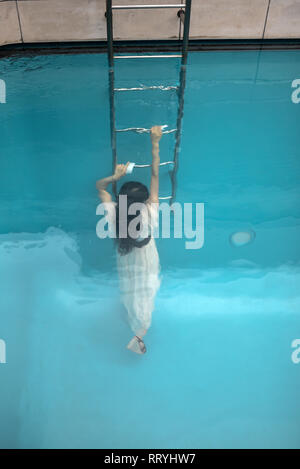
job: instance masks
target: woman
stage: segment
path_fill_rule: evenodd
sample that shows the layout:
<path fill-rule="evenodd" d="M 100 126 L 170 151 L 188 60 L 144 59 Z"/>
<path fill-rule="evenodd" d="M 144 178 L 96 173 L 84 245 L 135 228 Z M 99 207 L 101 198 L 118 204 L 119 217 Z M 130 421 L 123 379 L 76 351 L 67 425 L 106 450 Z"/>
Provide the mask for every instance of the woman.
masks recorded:
<path fill-rule="evenodd" d="M 161 126 L 153 126 L 150 133 L 152 142 L 152 167 L 150 189 L 150 195 L 146 186 L 141 183 L 133 181 L 123 184 L 119 192 L 117 202 L 113 202 L 111 196 L 106 190 L 108 184 L 120 180 L 126 173 L 129 162 L 125 165 L 121 164 L 116 166 L 114 175 L 97 181 L 96 185 L 101 200 L 106 206 L 110 223 L 114 223 L 116 231 L 117 257 L 117 262 L 122 300 L 128 312 L 128 318 L 131 328 L 135 334 L 126 347 L 133 352 L 143 354 L 147 351 L 143 338 L 151 324 L 152 314 L 156 293 L 160 286 L 160 263 L 155 241 L 152 235 L 154 230 L 158 223 L 158 213 L 159 167 L 160 163 L 159 150 L 159 142 L 162 135 Z M 127 214 L 131 204 L 138 202 L 142 205 L 135 215 L 128 215 L 125 222 L 122 221 L 122 211 L 124 206 Z M 139 214 L 141 222 L 136 225 L 139 232 L 143 231 L 143 236 L 133 236 L 129 224 Z M 125 205 L 121 204 L 121 196 L 127 196 Z M 125 230 L 126 236 L 120 235 Z"/>

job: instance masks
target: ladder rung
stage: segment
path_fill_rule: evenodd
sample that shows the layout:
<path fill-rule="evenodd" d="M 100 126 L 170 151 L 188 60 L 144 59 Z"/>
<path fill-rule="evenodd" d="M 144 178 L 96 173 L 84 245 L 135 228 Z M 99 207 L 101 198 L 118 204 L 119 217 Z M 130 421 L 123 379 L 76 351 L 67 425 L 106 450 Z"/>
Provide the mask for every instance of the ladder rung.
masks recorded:
<path fill-rule="evenodd" d="M 132 128 L 119 129 L 115 129 L 116 132 L 124 132 L 133 131 L 139 133 L 150 133 L 150 130 L 152 129 L 142 128 L 136 128 L 132 127 Z M 165 131 L 162 131 L 162 134 L 167 134 L 171 133 L 176 132 L 177 128 Z"/>
<path fill-rule="evenodd" d="M 128 88 L 114 88 L 114 91 L 119 91 L 117 92 L 126 91 L 133 91 L 142 90 L 140 91 L 157 89 L 164 91 L 169 91 L 178 90 L 179 88 L 179 86 L 166 86 L 160 85 L 158 86 L 147 86 Z"/>
<path fill-rule="evenodd" d="M 135 59 L 154 58 L 182 58 L 182 54 L 178 54 L 180 55 L 139 55 L 121 56 L 114 56 L 115 59 Z"/>
<path fill-rule="evenodd" d="M 168 196 L 164 197 L 159 197 L 159 200 L 163 200 L 172 199 L 172 196 Z"/>
<path fill-rule="evenodd" d="M 115 9 L 120 9 L 118 10 L 127 9 L 147 9 L 166 8 L 184 8 L 187 6 L 184 4 L 162 4 L 160 5 L 154 4 L 152 5 L 120 5 L 112 6 L 113 11 Z"/>
<path fill-rule="evenodd" d="M 136 164 L 135 163 L 134 168 L 145 168 L 152 167 L 152 164 L 148 164 L 142 165 Z M 158 166 L 173 165 L 174 165 L 174 161 L 167 161 L 169 162 L 164 162 L 160 163 L 160 165 Z"/>

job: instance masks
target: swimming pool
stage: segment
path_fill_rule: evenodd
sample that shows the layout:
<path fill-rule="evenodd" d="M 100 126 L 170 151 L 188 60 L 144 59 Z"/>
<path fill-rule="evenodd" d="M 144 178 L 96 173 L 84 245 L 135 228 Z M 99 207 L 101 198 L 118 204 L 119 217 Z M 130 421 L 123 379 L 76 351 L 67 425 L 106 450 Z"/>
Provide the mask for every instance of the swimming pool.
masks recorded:
<path fill-rule="evenodd" d="M 300 221 L 299 187 L 300 165 L 300 104 L 292 103 L 292 81 L 300 77 L 300 51 L 191 52 L 189 56 L 181 148 L 177 178 L 177 201 L 205 203 L 205 244 L 199 251 L 184 249 L 185 239 L 157 239 L 164 280 L 157 299 L 151 328 L 146 337 L 147 355 L 139 357 L 124 349 L 131 336 L 119 298 L 112 240 L 96 238 L 96 207 L 99 202 L 95 188 L 95 180 L 112 172 L 106 54 L 49 55 L 7 58 L 0 60 L 0 78 L 6 82 L 6 104 L 0 104 L 0 211 L 0 285 L 0 338 L 6 341 L 7 364 L 0 364 L 0 447 L 31 448 L 300 448 L 300 364 L 292 363 L 292 341 L 300 336 L 300 260 L 299 243 Z M 174 126 L 177 108 L 176 94 L 158 90 L 117 94 L 117 125 L 123 127 L 168 124 Z M 179 62 L 154 60 L 120 61 L 116 65 L 116 85 L 177 84 Z M 150 163 L 149 135 L 126 134 L 118 137 L 119 162 Z M 160 161 L 170 160 L 175 136 L 163 136 Z M 161 169 L 160 192 L 163 197 L 170 194 L 170 179 L 166 168 Z M 149 170 L 139 170 L 138 178 L 149 183 Z M 243 233 L 255 233 L 250 242 L 239 242 Z"/>

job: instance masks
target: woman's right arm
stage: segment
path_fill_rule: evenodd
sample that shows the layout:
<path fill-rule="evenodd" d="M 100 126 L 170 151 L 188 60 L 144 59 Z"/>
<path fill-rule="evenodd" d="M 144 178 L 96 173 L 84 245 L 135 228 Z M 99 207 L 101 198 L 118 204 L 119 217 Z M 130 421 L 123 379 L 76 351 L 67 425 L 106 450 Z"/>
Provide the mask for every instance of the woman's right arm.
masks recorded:
<path fill-rule="evenodd" d="M 159 168 L 160 164 L 159 147 L 159 142 L 162 136 L 161 126 L 153 126 L 151 129 L 152 151 L 152 169 L 151 176 L 150 191 L 149 202 L 159 203 L 158 194 L 159 196 Z"/>

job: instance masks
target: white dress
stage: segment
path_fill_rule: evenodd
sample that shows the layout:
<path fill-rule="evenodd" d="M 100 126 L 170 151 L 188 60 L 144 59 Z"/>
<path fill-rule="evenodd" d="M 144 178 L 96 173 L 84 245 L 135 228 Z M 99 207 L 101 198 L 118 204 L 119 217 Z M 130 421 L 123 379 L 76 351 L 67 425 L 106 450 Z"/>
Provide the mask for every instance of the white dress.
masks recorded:
<path fill-rule="evenodd" d="M 122 255 L 117 251 L 117 264 L 122 302 L 127 310 L 129 323 L 132 330 L 136 335 L 143 335 L 144 331 L 150 327 L 154 308 L 155 297 L 161 283 L 160 272 L 160 262 L 155 240 L 152 235 L 155 229 L 158 225 L 158 203 L 148 203 L 144 205 L 148 211 L 148 220 L 144 217 L 146 212 L 142 212 L 142 220 L 148 221 L 149 233 L 151 237 L 149 242 L 144 247 L 134 247 L 128 254 Z M 115 210 L 116 202 L 112 202 L 106 216 L 110 217 L 110 222 L 115 223 Z"/>

